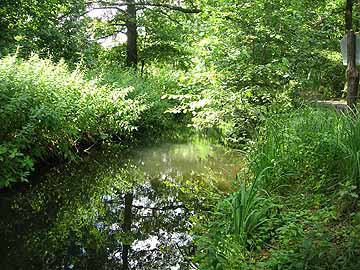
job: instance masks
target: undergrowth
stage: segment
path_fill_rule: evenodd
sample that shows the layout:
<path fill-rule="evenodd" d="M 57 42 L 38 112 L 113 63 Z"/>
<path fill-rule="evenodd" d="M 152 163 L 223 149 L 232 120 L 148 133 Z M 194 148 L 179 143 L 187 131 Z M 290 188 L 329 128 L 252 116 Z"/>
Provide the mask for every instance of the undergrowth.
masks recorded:
<path fill-rule="evenodd" d="M 119 142 L 125 144 L 131 142 L 139 133 L 150 139 L 152 133 L 161 133 L 166 129 L 170 129 L 171 121 L 163 114 L 169 104 L 160 98 L 166 84 L 154 79 L 143 79 L 131 72 L 117 69 L 110 74 L 109 70 L 97 70 L 97 76 L 92 76 L 79 69 L 72 71 L 62 62 L 55 64 L 48 60 L 43 60 L 35 55 L 28 60 L 22 60 L 14 56 L 8 56 L 0 60 L 0 121 L 1 125 L 0 134 L 0 188 L 7 187 L 16 182 L 27 181 L 35 163 L 53 157 L 60 159 L 73 160 L 77 158 L 78 154 L 95 144 L 101 142 Z"/>
<path fill-rule="evenodd" d="M 198 253 L 195 258 L 199 263 L 201 269 L 359 269 L 360 264 L 357 258 L 360 254 L 360 218 L 358 197 L 359 193 L 360 149 L 360 119 L 356 114 L 349 112 L 343 113 L 323 108 L 309 107 L 302 107 L 292 112 L 269 117 L 259 129 L 256 142 L 247 156 L 249 165 L 240 178 L 239 190 L 224 201 L 220 202 L 209 218 L 208 222 L 197 227 L 197 239 Z"/>

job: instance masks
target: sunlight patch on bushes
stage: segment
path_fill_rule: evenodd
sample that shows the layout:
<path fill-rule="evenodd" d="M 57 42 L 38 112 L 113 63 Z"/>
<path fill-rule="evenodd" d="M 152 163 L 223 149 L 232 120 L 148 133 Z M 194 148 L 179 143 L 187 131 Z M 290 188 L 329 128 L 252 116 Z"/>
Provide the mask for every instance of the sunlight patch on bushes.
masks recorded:
<path fill-rule="evenodd" d="M 99 86 L 95 80 L 86 80 L 83 73 L 79 70 L 70 72 L 64 63 L 54 64 L 49 60 L 43 60 L 34 54 L 28 61 L 18 59 L 14 56 L 9 56 L 0 60 L 0 122 L 2 127 L 0 131 L 0 159 L 2 164 L 0 168 L 0 187 L 9 186 L 12 182 L 25 181 L 33 167 L 34 162 L 41 159 L 46 159 L 49 155 L 61 157 L 68 159 L 74 159 L 83 146 L 96 141 L 129 139 L 137 128 L 142 112 L 149 108 L 144 103 L 142 97 L 135 96 L 129 98 L 134 89 L 130 87 L 118 88 L 111 86 Z"/>

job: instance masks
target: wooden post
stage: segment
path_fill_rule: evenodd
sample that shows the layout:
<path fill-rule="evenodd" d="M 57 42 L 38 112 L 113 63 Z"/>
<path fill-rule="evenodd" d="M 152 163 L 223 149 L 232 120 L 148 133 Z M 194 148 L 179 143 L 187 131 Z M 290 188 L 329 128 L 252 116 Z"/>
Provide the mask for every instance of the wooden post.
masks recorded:
<path fill-rule="evenodd" d="M 347 0 L 346 11 L 345 22 L 346 20 L 347 42 L 347 80 L 348 84 L 347 95 L 348 93 L 347 100 L 347 104 L 351 109 L 355 109 L 357 100 L 358 94 L 359 74 L 356 68 L 356 38 L 355 34 L 353 30 L 352 16 L 353 0 Z"/>

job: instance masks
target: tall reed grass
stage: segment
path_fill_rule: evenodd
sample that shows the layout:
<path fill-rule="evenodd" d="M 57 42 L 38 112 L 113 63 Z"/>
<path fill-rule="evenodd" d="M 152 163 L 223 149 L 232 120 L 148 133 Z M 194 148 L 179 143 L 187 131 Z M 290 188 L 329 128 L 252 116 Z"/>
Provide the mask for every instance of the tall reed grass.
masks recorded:
<path fill-rule="evenodd" d="M 234 194 L 233 199 L 233 210 L 234 230 L 236 235 L 238 236 L 242 246 L 246 246 L 249 238 L 254 231 L 262 224 L 266 221 L 266 215 L 268 208 L 266 205 L 266 198 L 260 194 L 259 189 L 259 185 L 267 169 L 266 167 L 256 178 L 249 186 L 245 181 L 241 182 L 240 188 L 238 192 Z"/>
<path fill-rule="evenodd" d="M 263 178 L 263 187 L 270 191 L 279 189 L 283 192 L 304 188 L 314 191 L 332 192 L 339 184 L 349 181 L 359 188 L 360 180 L 360 119 L 356 114 L 339 112 L 331 109 L 315 107 L 302 107 L 291 113 L 280 115 L 276 115 L 268 119 L 258 134 L 258 141 L 250 155 L 252 173 L 259 176 L 265 168 L 269 168 Z"/>

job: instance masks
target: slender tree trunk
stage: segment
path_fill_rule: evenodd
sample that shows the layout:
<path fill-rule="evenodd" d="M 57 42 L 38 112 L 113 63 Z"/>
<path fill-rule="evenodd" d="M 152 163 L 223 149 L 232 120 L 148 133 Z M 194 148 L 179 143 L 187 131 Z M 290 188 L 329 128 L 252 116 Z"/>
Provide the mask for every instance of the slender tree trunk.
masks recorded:
<path fill-rule="evenodd" d="M 348 95 L 347 100 L 347 104 L 351 109 L 355 109 L 357 100 L 359 79 L 359 74 L 356 68 L 356 39 L 355 34 L 353 30 L 352 16 L 353 0 L 347 0 L 346 11 L 345 22 L 346 20 L 347 42 L 347 75 L 348 87 L 347 91 Z"/>
<path fill-rule="evenodd" d="M 131 193 L 126 193 L 125 196 L 125 205 L 124 222 L 122 226 L 123 232 L 128 235 L 131 231 L 132 217 L 132 212 L 133 194 Z M 123 244 L 122 255 L 122 270 L 129 270 L 129 253 L 131 246 L 129 243 L 125 242 L 125 244 Z"/>
<path fill-rule="evenodd" d="M 136 11 L 135 0 L 128 0 L 127 9 L 127 16 L 128 16 L 126 24 L 127 30 L 127 66 L 136 68 L 137 66 L 138 61 L 137 42 L 138 33 L 137 32 L 137 24 Z"/>

